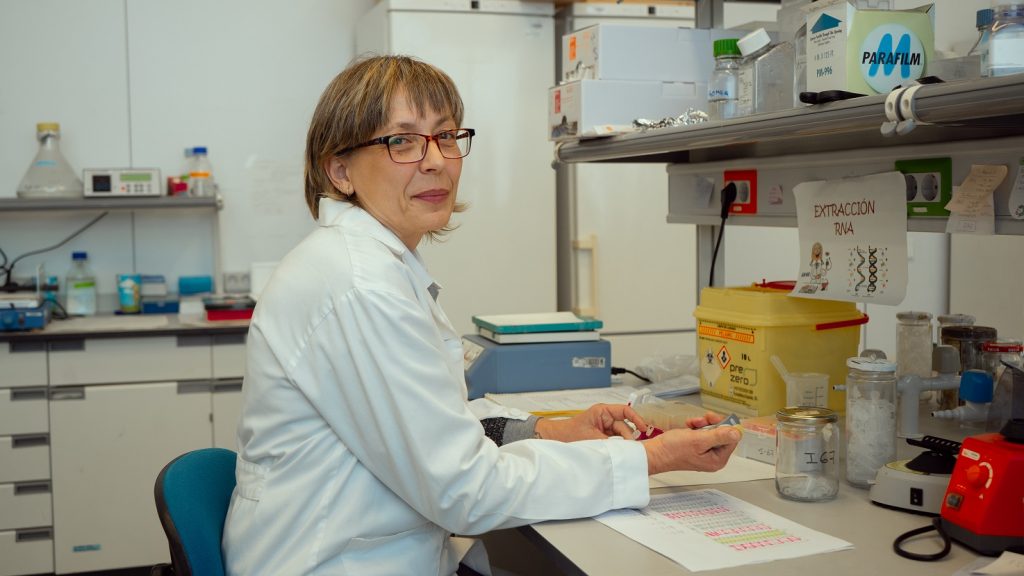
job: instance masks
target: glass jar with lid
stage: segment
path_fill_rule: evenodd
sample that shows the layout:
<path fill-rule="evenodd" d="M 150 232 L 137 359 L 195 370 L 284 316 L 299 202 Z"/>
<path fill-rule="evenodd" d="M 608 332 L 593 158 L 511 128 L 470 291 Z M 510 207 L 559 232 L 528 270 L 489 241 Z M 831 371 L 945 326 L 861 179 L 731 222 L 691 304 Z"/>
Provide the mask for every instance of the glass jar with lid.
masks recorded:
<path fill-rule="evenodd" d="M 777 422 L 776 445 L 776 469 L 775 482 L 778 493 L 786 499 L 811 502 L 835 499 L 838 493 L 839 471 L 837 452 L 839 438 L 838 417 L 835 411 L 825 408 L 804 406 L 783 408 L 776 413 Z"/>
<path fill-rule="evenodd" d="M 848 374 L 846 384 L 846 479 L 851 485 L 867 488 L 874 481 L 878 470 L 896 458 L 896 364 L 885 359 L 861 357 L 847 359 Z"/>
<path fill-rule="evenodd" d="M 932 368 L 932 316 L 929 312 L 911 311 L 905 311 L 897 313 L 897 378 L 907 375 L 915 375 L 926 378 L 931 376 Z"/>

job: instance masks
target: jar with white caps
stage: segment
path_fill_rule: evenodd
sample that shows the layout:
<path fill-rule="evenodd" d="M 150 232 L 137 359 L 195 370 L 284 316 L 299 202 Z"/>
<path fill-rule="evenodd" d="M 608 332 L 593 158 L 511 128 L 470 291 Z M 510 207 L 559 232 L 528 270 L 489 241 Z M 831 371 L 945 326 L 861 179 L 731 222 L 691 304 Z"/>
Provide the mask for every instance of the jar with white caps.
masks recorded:
<path fill-rule="evenodd" d="M 838 495 L 839 473 L 837 450 L 839 440 L 838 415 L 828 408 L 801 406 L 783 408 L 776 413 L 776 469 L 775 482 L 778 493 L 786 499 L 809 502 L 832 500 Z"/>
<path fill-rule="evenodd" d="M 885 359 L 861 357 L 847 359 L 848 374 L 846 384 L 846 479 L 853 486 L 868 488 L 874 481 L 878 470 L 896 458 L 896 364 Z"/>

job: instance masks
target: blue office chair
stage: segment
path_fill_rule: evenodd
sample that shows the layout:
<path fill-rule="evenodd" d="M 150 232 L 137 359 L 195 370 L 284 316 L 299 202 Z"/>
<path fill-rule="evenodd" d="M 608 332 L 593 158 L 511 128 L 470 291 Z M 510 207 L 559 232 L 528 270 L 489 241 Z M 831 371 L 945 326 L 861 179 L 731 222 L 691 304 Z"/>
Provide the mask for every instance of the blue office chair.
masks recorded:
<path fill-rule="evenodd" d="M 236 452 L 221 448 L 205 448 L 192 451 L 175 458 L 162 469 L 155 483 L 155 497 L 158 514 L 169 543 L 171 563 L 154 567 L 150 574 L 165 576 L 224 576 L 225 572 L 221 549 L 221 541 L 224 523 L 235 482 Z"/>

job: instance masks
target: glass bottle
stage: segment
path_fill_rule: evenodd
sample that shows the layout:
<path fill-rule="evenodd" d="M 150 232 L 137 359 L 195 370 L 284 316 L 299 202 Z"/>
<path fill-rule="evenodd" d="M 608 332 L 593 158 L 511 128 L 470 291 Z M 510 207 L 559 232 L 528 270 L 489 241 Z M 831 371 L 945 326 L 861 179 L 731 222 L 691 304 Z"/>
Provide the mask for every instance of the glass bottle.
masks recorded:
<path fill-rule="evenodd" d="M 911 311 L 897 312 L 897 368 L 896 377 L 900 378 L 906 375 L 915 375 L 925 378 L 930 377 L 932 372 L 932 329 L 931 324 L 932 314 L 925 312 Z"/>
<path fill-rule="evenodd" d="M 988 60 L 988 50 L 990 38 L 990 34 L 994 18 L 994 11 L 990 8 L 978 10 L 976 13 L 976 27 L 978 31 L 978 38 L 967 54 L 969 56 L 978 56 L 980 59 L 980 68 L 979 73 L 982 77 L 987 76 Z"/>
<path fill-rule="evenodd" d="M 762 27 L 739 39 L 737 44 L 744 58 L 740 65 L 738 77 L 738 91 L 737 116 L 785 110 L 793 106 L 793 85 L 794 51 L 792 42 L 784 42 L 773 45 L 767 33 Z"/>
<path fill-rule="evenodd" d="M 66 277 L 66 314 L 87 316 L 96 314 L 97 306 L 97 293 L 94 275 L 88 265 L 88 257 L 86 251 L 77 251 L 72 254 L 73 264 Z"/>
<path fill-rule="evenodd" d="M 206 147 L 194 147 L 190 170 L 188 188 L 189 186 L 189 196 L 198 197 L 207 197 L 216 195 L 216 185 L 213 178 L 212 170 L 212 166 L 208 158 Z"/>
<path fill-rule="evenodd" d="M 60 151 L 60 123 L 37 123 L 37 138 L 39 142 L 39 149 L 34 159 L 17 188 L 17 196 L 21 198 L 83 198 L 83 184 Z"/>
<path fill-rule="evenodd" d="M 784 498 L 801 501 L 820 501 L 834 499 L 838 493 L 839 469 L 837 455 L 839 436 L 838 418 L 837 413 L 827 408 L 811 407 L 786 407 L 776 413 L 776 471 L 775 482 L 778 493 Z"/>
<path fill-rule="evenodd" d="M 846 479 L 852 485 L 866 488 L 874 481 L 878 470 L 896 458 L 896 364 L 883 359 L 855 357 L 847 360 L 848 372 L 846 384 Z"/>
<path fill-rule="evenodd" d="M 1024 72 L 1024 3 L 1005 3 L 997 5 L 994 11 L 994 18 L 989 40 L 988 57 L 985 75 L 990 76 L 1002 76 Z"/>
<path fill-rule="evenodd" d="M 712 120 L 722 120 L 736 117 L 738 74 L 741 56 L 737 43 L 737 39 L 720 39 L 713 42 L 713 48 L 715 60 L 715 67 L 709 83 L 708 96 L 709 115 Z"/>
<path fill-rule="evenodd" d="M 807 90 L 807 67 L 806 63 L 807 59 L 807 28 L 805 23 L 797 30 L 793 44 L 794 48 L 793 95 L 793 107 L 799 107 L 807 105 L 800 101 L 800 95 Z"/>

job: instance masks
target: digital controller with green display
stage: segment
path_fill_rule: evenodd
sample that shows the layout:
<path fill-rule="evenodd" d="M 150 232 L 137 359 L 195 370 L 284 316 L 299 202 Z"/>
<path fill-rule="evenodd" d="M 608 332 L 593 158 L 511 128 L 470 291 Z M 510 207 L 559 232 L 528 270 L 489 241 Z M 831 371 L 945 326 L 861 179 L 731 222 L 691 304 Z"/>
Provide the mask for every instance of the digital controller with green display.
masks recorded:
<path fill-rule="evenodd" d="M 115 197 L 162 196 L 162 190 L 159 169 L 133 169 L 85 169 L 83 174 L 84 186 L 84 196 L 89 197 Z"/>

